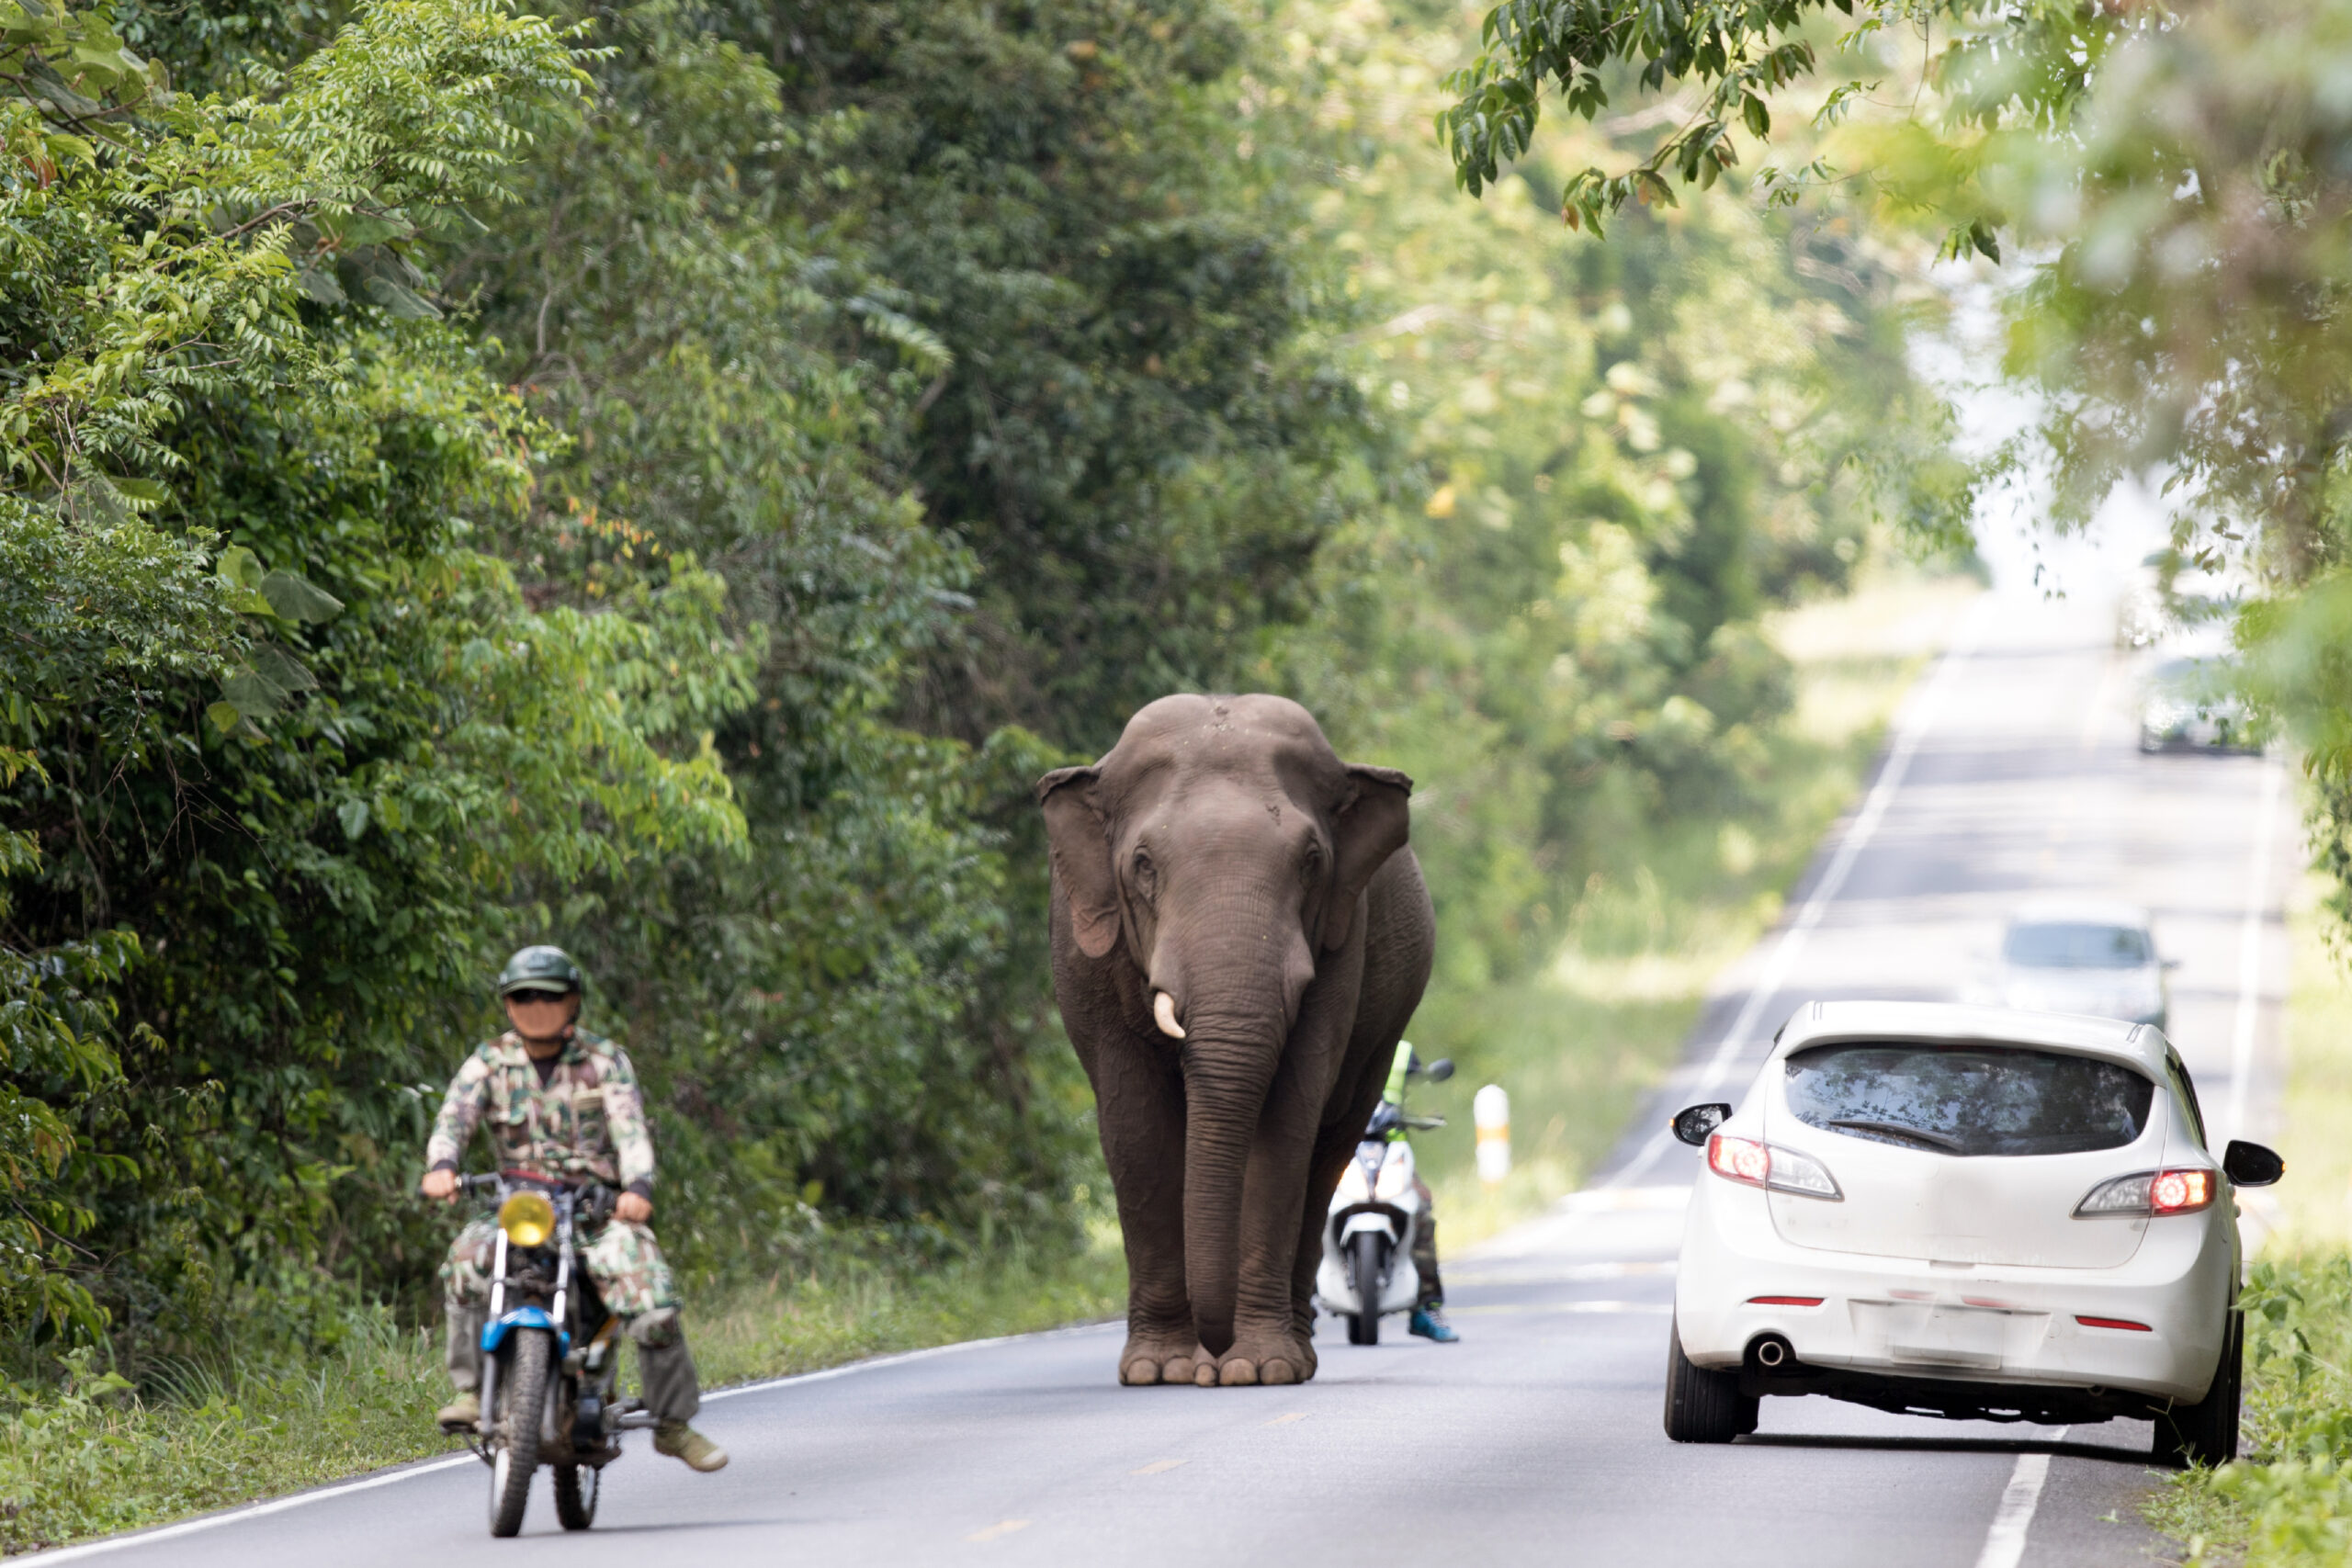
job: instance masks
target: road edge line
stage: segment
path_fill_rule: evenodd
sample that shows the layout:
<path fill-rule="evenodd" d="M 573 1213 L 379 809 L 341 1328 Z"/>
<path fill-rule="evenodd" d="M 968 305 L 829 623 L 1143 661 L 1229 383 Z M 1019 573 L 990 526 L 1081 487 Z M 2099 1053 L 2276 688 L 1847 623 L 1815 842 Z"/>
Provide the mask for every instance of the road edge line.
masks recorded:
<path fill-rule="evenodd" d="M 2054 1455 L 2046 1450 L 2019 1454 L 1975 1564 L 1975 1568 L 2019 1568 L 2028 1538 Z M 2054 1446 L 2064 1440 L 2071 1427 L 2061 1427 L 2043 1441 Z"/>
<path fill-rule="evenodd" d="M 472 1453 L 459 1453 L 412 1462 L 354 1480 L 334 1483 L 141 1530 L 24 1553 L 19 1561 L 56 1563 L 162 1541 L 335 1498 L 479 1461 Z M 1023 1341 L 1069 1336 L 1098 1330 L 1124 1320 L 1106 1318 L 1047 1329 L 951 1343 L 864 1359 L 837 1366 L 737 1384 L 703 1394 L 703 1403 L 876 1370 L 949 1354 Z"/>

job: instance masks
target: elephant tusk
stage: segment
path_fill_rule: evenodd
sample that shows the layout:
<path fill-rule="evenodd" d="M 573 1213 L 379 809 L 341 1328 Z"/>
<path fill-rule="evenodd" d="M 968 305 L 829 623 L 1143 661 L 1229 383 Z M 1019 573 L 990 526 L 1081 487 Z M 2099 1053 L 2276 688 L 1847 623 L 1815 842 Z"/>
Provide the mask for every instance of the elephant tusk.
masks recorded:
<path fill-rule="evenodd" d="M 1155 1021 L 1161 1032 L 1170 1038 L 1181 1040 L 1186 1038 L 1185 1032 L 1177 1021 L 1174 1002 L 1168 993 L 1157 990 L 1154 995 L 1153 1011 Z"/>

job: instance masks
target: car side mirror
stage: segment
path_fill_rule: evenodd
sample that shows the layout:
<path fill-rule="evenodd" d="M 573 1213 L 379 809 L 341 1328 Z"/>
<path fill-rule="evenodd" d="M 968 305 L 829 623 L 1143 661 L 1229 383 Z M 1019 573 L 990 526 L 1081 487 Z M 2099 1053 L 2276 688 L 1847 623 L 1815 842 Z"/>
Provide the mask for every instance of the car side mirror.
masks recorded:
<path fill-rule="evenodd" d="M 2285 1172 L 2283 1157 L 2267 1146 L 2244 1140 L 2233 1140 L 2227 1145 L 2222 1162 L 2222 1170 L 2235 1187 L 2259 1187 L 2270 1185 L 2279 1180 Z"/>
<path fill-rule="evenodd" d="M 1669 1126 L 1676 1138 L 1691 1146 L 1703 1146 L 1713 1132 L 1731 1117 L 1735 1107 L 1727 1103 L 1709 1102 L 1690 1107 L 1679 1112 L 1671 1119 Z"/>
<path fill-rule="evenodd" d="M 1454 1075 L 1454 1065 L 1450 1058 L 1441 1058 L 1426 1066 L 1421 1074 L 1427 1081 L 1433 1083 L 1447 1081 Z"/>

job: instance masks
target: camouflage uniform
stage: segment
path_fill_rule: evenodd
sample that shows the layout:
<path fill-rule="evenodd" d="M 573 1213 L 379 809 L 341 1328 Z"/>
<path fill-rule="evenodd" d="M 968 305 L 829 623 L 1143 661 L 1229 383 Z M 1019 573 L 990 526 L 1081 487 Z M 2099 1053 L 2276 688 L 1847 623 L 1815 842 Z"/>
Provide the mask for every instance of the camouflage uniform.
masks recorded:
<path fill-rule="evenodd" d="M 429 1166 L 454 1168 L 477 1125 L 486 1128 L 500 1168 L 575 1182 L 594 1181 L 650 1196 L 655 1162 L 638 1083 L 626 1051 L 601 1036 L 576 1029 L 544 1086 L 519 1036 L 511 1031 L 476 1048 L 452 1081 L 426 1146 Z M 671 1271 L 648 1225 L 611 1220 L 581 1236 L 580 1265 L 639 1347 L 647 1405 L 664 1418 L 686 1419 L 699 1404 L 678 1320 L 680 1302 Z M 462 1228 L 443 1263 L 449 1372 L 460 1391 L 480 1387 L 480 1329 L 488 1305 L 497 1227 L 494 1216 L 481 1215 Z"/>

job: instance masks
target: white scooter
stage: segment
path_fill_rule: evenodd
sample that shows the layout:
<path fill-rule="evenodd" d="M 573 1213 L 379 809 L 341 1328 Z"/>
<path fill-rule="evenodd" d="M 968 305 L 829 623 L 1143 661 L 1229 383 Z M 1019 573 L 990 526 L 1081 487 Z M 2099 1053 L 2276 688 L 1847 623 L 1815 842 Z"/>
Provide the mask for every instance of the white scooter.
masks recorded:
<path fill-rule="evenodd" d="M 1410 1117 L 1385 1100 L 1374 1113 L 1333 1195 L 1325 1229 L 1316 1293 L 1323 1311 L 1348 1317 L 1350 1344 L 1376 1345 L 1381 1316 L 1408 1311 L 1417 1303 L 1421 1281 L 1410 1254 L 1425 1214 L 1415 1179 L 1415 1159 L 1408 1141 L 1389 1136 L 1399 1128 L 1424 1130 L 1445 1125 L 1443 1117 Z M 1444 1058 L 1422 1067 L 1416 1062 L 1407 1076 L 1440 1083 L 1452 1076 L 1453 1062 Z"/>

